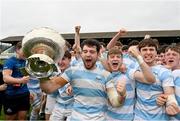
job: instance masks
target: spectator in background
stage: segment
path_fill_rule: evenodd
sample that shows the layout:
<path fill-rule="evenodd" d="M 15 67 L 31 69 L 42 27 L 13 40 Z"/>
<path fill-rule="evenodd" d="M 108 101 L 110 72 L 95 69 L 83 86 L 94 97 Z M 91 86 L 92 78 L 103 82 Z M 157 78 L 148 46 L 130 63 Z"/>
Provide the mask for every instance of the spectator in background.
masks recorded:
<path fill-rule="evenodd" d="M 139 42 L 138 40 L 132 40 L 132 41 L 128 43 L 128 47 L 135 46 L 136 46 L 140 43 Z"/>
<path fill-rule="evenodd" d="M 16 56 L 11 57 L 5 61 L 3 69 L 3 77 L 4 81 L 7 85 L 7 88 L 5 92 L 5 102 L 4 106 L 5 118 L 7 120 L 26 120 L 26 114 L 30 107 L 30 102 L 29 97 L 30 97 L 28 88 L 26 83 L 29 81 L 29 76 L 23 76 L 20 70 L 21 68 L 25 67 L 25 59 L 24 55 L 22 51 L 22 47 L 21 42 L 18 42 L 15 47 Z"/>
<path fill-rule="evenodd" d="M 106 51 L 106 46 L 104 42 L 100 42 L 101 48 L 100 49 L 100 53 L 102 53 Z"/>
<path fill-rule="evenodd" d="M 99 58 L 107 58 L 107 55 L 106 46 L 104 42 L 100 42 L 100 46 L 101 45 Z"/>
<path fill-rule="evenodd" d="M 165 58 L 165 49 L 166 49 L 168 45 L 164 44 L 165 45 L 161 45 L 158 49 L 157 54 L 157 60 L 156 58 L 157 64 L 166 65 Z"/>
<path fill-rule="evenodd" d="M 122 53 L 125 54 L 129 53 L 128 52 L 128 45 L 123 45 L 122 49 Z"/>

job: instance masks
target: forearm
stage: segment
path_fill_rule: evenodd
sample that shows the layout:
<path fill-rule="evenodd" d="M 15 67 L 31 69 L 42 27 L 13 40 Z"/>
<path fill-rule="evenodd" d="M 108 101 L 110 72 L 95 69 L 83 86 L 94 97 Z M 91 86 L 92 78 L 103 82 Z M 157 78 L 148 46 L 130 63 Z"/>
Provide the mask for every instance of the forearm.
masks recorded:
<path fill-rule="evenodd" d="M 75 42 L 76 46 L 80 47 L 80 34 L 79 33 L 75 33 Z"/>
<path fill-rule="evenodd" d="M 112 88 L 107 88 L 107 93 L 109 101 L 112 107 L 117 107 L 121 106 L 124 101 L 123 97 L 120 96 L 117 92 L 115 88 L 111 87 Z"/>
<path fill-rule="evenodd" d="M 40 86 L 42 90 L 46 93 L 51 93 L 55 91 L 59 88 L 60 88 L 66 84 L 67 82 L 67 81 L 60 77 L 55 77 L 50 80 L 46 81 L 40 81 Z"/>
<path fill-rule="evenodd" d="M 164 88 L 164 93 L 168 96 L 166 105 L 168 106 L 169 105 L 173 103 L 176 103 L 174 104 L 178 105 L 177 101 L 175 97 L 175 92 L 173 87 L 167 86 L 169 87 L 164 87 L 163 90 Z"/>
<path fill-rule="evenodd" d="M 131 52 L 134 52 L 134 56 L 137 60 L 138 64 L 140 65 L 141 71 L 139 72 L 140 71 L 135 72 L 135 76 L 134 74 L 135 79 L 143 83 L 151 84 L 152 83 L 156 82 L 156 79 L 152 72 L 150 67 L 146 64 L 142 57 L 143 56 L 141 56 L 135 51 L 138 51 L 134 48 L 130 48 L 132 49 Z"/>
<path fill-rule="evenodd" d="M 180 111 L 176 98 L 174 92 L 174 88 L 169 86 L 170 87 L 164 87 L 163 90 L 164 88 L 164 93 L 167 94 L 168 98 L 167 96 L 166 107 L 166 113 L 170 115 L 175 115 L 179 113 Z"/>
<path fill-rule="evenodd" d="M 80 28 L 82 27 L 78 26 L 75 26 L 75 46 L 76 48 L 80 48 Z"/>
<path fill-rule="evenodd" d="M 109 101 L 112 106 L 113 107 L 117 107 L 122 106 L 122 105 L 124 102 L 126 97 L 126 93 L 122 94 L 119 94 L 116 89 L 112 87 L 113 88 L 107 88 L 107 92 Z"/>
<path fill-rule="evenodd" d="M 23 77 L 12 77 L 12 72 L 13 74 L 12 70 L 9 69 L 3 70 L 2 74 L 3 72 L 3 79 L 5 83 L 10 84 L 19 84 L 23 82 Z"/>
<path fill-rule="evenodd" d="M 151 83 L 149 84 L 156 82 L 156 79 L 151 70 L 149 66 L 144 62 L 141 64 L 140 65 L 141 69 L 144 79 L 145 84 L 146 83 Z"/>
<path fill-rule="evenodd" d="M 75 35 L 74 45 L 76 48 L 78 44 L 78 40 L 79 38 L 76 32 Z"/>
<path fill-rule="evenodd" d="M 118 32 L 110 41 L 107 46 L 107 48 L 108 50 L 113 47 L 114 47 L 116 43 L 120 37 L 120 34 Z"/>
<path fill-rule="evenodd" d="M 46 93 L 51 93 L 55 91 L 57 89 L 53 87 L 55 86 L 52 86 L 52 83 L 49 81 L 45 81 L 47 82 L 40 82 L 40 87 L 42 90 L 43 91 Z"/>
<path fill-rule="evenodd" d="M 16 78 L 13 77 L 8 75 L 4 75 L 3 78 L 4 82 L 8 84 L 21 84 L 22 82 L 22 77 Z"/>
<path fill-rule="evenodd" d="M 81 51 L 80 42 L 80 34 L 76 32 L 75 35 L 75 41 L 74 50 L 77 55 L 80 55 Z"/>

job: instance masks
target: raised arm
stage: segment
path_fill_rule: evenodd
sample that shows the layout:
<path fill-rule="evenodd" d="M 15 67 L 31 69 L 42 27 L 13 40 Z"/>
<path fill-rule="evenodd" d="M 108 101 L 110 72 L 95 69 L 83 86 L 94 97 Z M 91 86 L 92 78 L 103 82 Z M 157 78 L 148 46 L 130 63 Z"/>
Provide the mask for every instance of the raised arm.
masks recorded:
<path fill-rule="evenodd" d="M 115 46 L 116 42 L 118 41 L 120 37 L 126 34 L 126 30 L 122 28 L 123 29 L 120 29 L 118 33 L 111 39 L 107 46 L 107 49 L 109 49 Z"/>
<path fill-rule="evenodd" d="M 77 49 L 80 49 L 80 32 L 81 26 L 75 26 L 75 38 L 73 48 L 76 52 Z"/>
<path fill-rule="evenodd" d="M 156 82 L 156 81 L 155 77 L 151 71 L 150 67 L 145 63 L 141 55 L 140 54 L 140 53 L 136 46 L 131 46 L 133 47 L 130 47 L 128 51 L 130 52 L 128 53 L 132 55 L 132 56 L 136 58 L 140 66 L 141 70 L 142 71 L 136 71 L 134 74 L 134 78 L 139 81 L 145 83 L 152 83 Z"/>
<path fill-rule="evenodd" d="M 75 42 L 77 47 L 80 47 L 80 32 L 81 26 L 75 26 Z"/>
<path fill-rule="evenodd" d="M 73 47 L 74 53 L 75 51 L 75 57 L 78 58 L 80 57 L 81 48 L 80 45 L 80 32 L 81 26 L 75 26 L 75 39 Z"/>

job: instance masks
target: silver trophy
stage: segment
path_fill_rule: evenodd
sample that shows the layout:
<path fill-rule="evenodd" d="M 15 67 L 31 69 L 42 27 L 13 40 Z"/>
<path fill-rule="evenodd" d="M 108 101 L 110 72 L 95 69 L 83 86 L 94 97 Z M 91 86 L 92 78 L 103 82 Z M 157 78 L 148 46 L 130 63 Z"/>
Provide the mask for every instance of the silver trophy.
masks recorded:
<path fill-rule="evenodd" d="M 57 61 L 63 57 L 64 53 L 65 40 L 64 39 L 59 33 L 52 29 L 43 27 L 45 28 L 41 28 L 35 29 L 26 34 L 22 41 L 22 49 L 26 58 L 27 58 L 26 65 L 23 71 L 25 73 L 38 78 L 41 80 L 48 80 L 46 79 L 53 75 L 54 72 L 58 71 L 56 64 Z"/>

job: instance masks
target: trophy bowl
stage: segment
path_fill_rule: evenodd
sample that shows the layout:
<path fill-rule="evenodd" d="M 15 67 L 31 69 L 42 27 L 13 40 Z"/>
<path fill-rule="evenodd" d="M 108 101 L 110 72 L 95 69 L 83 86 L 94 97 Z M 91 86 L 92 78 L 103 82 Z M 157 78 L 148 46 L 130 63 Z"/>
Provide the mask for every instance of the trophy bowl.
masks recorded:
<path fill-rule="evenodd" d="M 34 29 L 26 34 L 23 39 L 22 42 L 22 49 L 24 54 L 27 59 L 26 63 L 25 70 L 29 75 L 39 78 L 45 78 L 50 77 L 53 73 L 53 72 L 58 70 L 55 63 L 63 57 L 64 53 L 65 41 L 64 39 L 59 33 L 52 29 L 45 27 L 41 28 Z"/>

